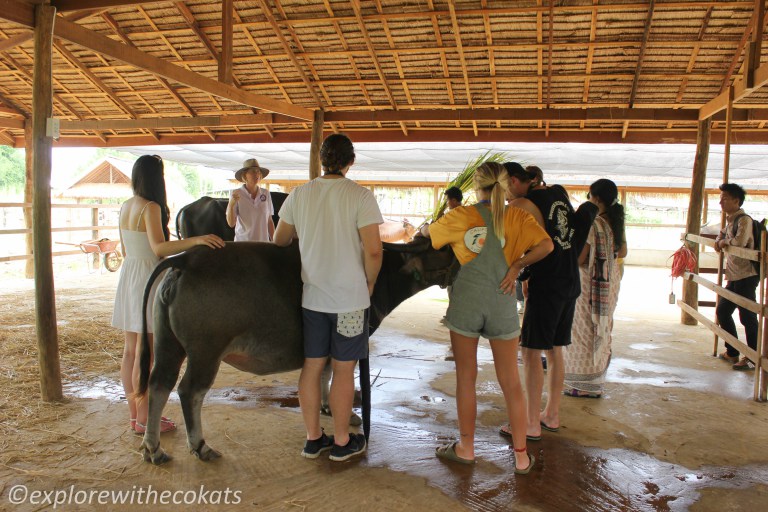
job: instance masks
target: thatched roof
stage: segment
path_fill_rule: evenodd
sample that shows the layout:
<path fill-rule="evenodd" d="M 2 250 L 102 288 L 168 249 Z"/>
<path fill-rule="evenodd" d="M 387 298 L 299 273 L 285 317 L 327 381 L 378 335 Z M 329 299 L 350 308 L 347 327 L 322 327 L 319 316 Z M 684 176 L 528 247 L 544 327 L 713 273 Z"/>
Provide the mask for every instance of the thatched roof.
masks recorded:
<path fill-rule="evenodd" d="M 308 142 L 313 110 L 324 109 L 326 129 L 347 131 L 357 141 L 695 142 L 698 117 L 717 111 L 712 140 L 722 142 L 728 86 L 734 85 L 733 142 L 764 143 L 768 140 L 768 91 L 747 89 L 745 59 L 754 37 L 762 41 L 764 19 L 753 1 L 509 0 L 234 0 L 231 33 L 222 21 L 222 1 L 52 0 L 60 14 L 54 28 L 54 115 L 61 119 L 61 145 L 119 146 L 224 142 Z M 31 32 L 34 0 L 0 0 L 0 143 L 23 145 L 23 120 L 31 114 L 33 47 Z M 768 68 L 754 66 L 756 86 L 768 80 Z"/>

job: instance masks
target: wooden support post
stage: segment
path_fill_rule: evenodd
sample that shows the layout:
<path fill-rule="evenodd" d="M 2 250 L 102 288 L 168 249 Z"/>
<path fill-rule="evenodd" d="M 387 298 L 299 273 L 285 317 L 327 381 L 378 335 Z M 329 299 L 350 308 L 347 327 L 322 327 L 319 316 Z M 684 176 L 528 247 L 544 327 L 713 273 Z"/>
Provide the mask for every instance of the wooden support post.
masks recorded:
<path fill-rule="evenodd" d="M 91 211 L 91 226 L 98 226 L 99 222 L 99 207 L 94 207 Z M 100 256 L 97 252 L 93 254 L 92 269 L 95 270 L 100 269 Z M 99 237 L 99 233 L 98 229 L 94 229 L 91 233 L 91 239 L 96 239 Z"/>
<path fill-rule="evenodd" d="M 232 69 L 233 55 L 233 0 L 222 0 L 222 23 L 221 52 L 219 56 L 218 77 L 220 83 L 233 84 L 233 73 Z"/>
<path fill-rule="evenodd" d="M 33 163 L 32 159 L 33 151 L 33 129 L 31 120 L 25 121 L 25 177 L 24 198 L 23 202 L 26 204 L 32 204 L 33 200 L 34 178 L 33 177 Z M 31 207 L 23 207 L 24 227 L 30 231 L 25 234 L 25 244 L 26 254 L 34 254 L 33 248 L 34 246 L 32 231 L 33 225 L 33 213 Z M 25 265 L 25 278 L 30 279 L 34 278 L 34 259 L 27 259 Z"/>
<path fill-rule="evenodd" d="M 755 72 L 760 66 L 760 61 L 762 49 L 763 30 L 765 21 L 765 0 L 755 0 L 755 4 L 753 17 L 755 23 L 752 30 L 749 44 L 746 49 L 744 60 L 745 74 L 745 84 L 746 88 L 751 89 L 755 87 Z"/>
<path fill-rule="evenodd" d="M 724 149 L 724 161 L 723 168 L 722 183 L 727 183 L 729 179 L 730 149 L 732 130 L 734 87 L 730 86 L 727 92 L 728 94 L 727 102 L 725 140 Z M 718 286 L 723 286 L 723 272 L 725 261 L 725 257 L 723 252 L 719 252 L 718 265 L 717 282 Z M 718 348 L 718 341 L 719 337 L 715 333 L 713 345 L 713 356 L 717 356 Z M 721 230 L 726 228 L 726 215 L 724 211 L 721 211 Z M 717 318 L 716 322 L 719 326 L 719 321 Z"/>
<path fill-rule="evenodd" d="M 52 259 L 51 216 L 51 200 L 50 189 L 52 154 L 52 138 L 47 135 L 47 120 L 52 117 L 52 39 L 56 9 L 48 4 L 35 5 L 34 54 L 33 122 L 33 206 L 34 265 L 36 297 L 36 321 L 41 377 L 41 393 L 44 401 L 58 401 L 63 398 L 60 369 Z"/>
<path fill-rule="evenodd" d="M 320 149 L 323 141 L 323 134 L 324 112 L 322 109 L 314 110 L 314 116 L 312 128 L 311 138 L 309 170 L 310 180 L 317 178 L 321 175 Z"/>
<path fill-rule="evenodd" d="M 688 212 L 686 232 L 696 235 L 700 235 L 701 220 L 703 203 L 706 198 L 705 193 L 705 182 L 710 143 L 711 120 L 707 119 L 698 122 L 697 146 L 694 164 Z M 683 281 L 683 294 L 682 301 L 694 309 L 698 309 L 698 284 L 688 279 Z M 687 325 L 697 325 L 697 319 L 681 308 L 681 323 Z M 698 273 L 699 269 L 698 258 L 694 272 Z M 700 252 L 698 247 L 696 243 L 696 252 Z M 688 243 L 689 248 L 692 248 L 692 244 Z"/>

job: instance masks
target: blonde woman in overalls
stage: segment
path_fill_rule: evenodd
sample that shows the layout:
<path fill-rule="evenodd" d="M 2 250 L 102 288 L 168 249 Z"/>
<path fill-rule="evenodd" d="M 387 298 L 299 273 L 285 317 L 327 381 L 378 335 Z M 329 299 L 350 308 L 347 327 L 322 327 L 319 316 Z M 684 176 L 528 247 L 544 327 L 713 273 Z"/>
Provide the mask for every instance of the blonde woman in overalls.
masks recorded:
<path fill-rule="evenodd" d="M 460 436 L 459 440 L 436 449 L 438 458 L 466 464 L 475 464 L 474 442 L 477 407 L 476 390 L 478 341 L 481 336 L 490 340 L 496 374 L 505 399 L 515 454 L 515 473 L 527 474 L 536 461 L 526 450 L 526 407 L 517 364 L 520 325 L 516 310 L 515 281 L 521 269 L 543 258 L 553 250 L 552 240 L 530 214 L 518 208 L 505 206 L 506 172 L 501 164 L 485 163 L 476 170 L 474 180 L 478 204 L 456 208 L 428 227 L 433 246 L 438 249 L 449 243 L 462 266 L 454 282 L 450 303 L 446 316 L 446 325 L 449 329 L 456 367 L 456 401 Z"/>

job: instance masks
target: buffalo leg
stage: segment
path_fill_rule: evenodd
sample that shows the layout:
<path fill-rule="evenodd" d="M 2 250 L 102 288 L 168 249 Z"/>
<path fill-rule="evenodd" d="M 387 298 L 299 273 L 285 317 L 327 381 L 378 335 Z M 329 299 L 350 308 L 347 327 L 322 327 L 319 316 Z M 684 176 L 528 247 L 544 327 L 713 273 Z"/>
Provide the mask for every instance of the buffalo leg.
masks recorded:
<path fill-rule="evenodd" d="M 149 410 L 145 434 L 142 444 L 144 460 L 159 465 L 172 459 L 160 447 L 160 431 L 162 412 L 167 401 L 170 393 L 177 381 L 181 366 L 185 357 L 185 353 L 175 336 L 170 330 L 162 328 L 155 335 L 155 344 L 154 365 L 150 374 L 148 386 L 149 402 Z"/>
<path fill-rule="evenodd" d="M 203 436 L 201 418 L 201 410 L 205 396 L 212 385 L 218 372 L 220 363 L 212 364 L 210 360 L 203 360 L 190 357 L 187 364 L 187 368 L 178 388 L 178 392 L 186 425 L 188 449 L 201 460 L 208 461 L 218 458 L 222 455 L 205 444 Z"/>

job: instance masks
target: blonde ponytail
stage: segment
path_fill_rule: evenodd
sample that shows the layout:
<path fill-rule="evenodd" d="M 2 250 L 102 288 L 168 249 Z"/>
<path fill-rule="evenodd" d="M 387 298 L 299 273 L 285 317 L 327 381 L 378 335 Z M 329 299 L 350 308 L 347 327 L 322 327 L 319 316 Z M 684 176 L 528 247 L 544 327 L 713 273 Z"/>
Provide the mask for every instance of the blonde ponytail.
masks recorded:
<path fill-rule="evenodd" d="M 494 232 L 500 241 L 504 241 L 504 219 L 507 187 L 506 172 L 504 166 L 498 163 L 492 162 L 485 162 L 475 172 L 474 179 L 476 188 L 490 192 L 490 210 L 492 215 L 492 219 Z"/>

